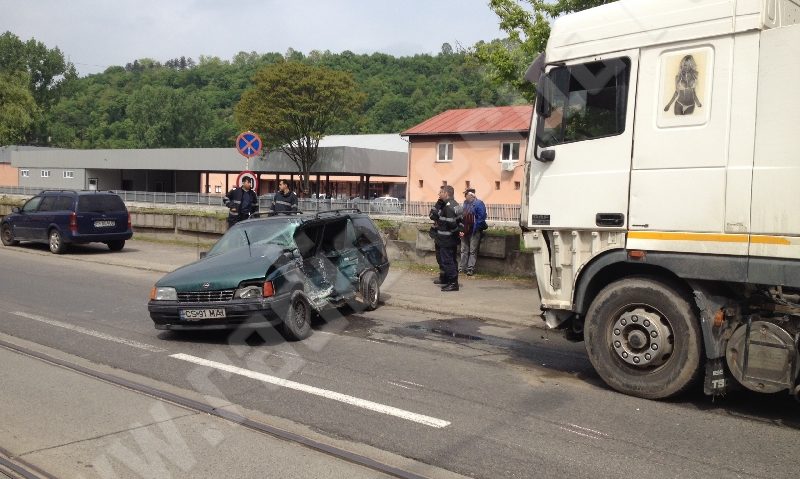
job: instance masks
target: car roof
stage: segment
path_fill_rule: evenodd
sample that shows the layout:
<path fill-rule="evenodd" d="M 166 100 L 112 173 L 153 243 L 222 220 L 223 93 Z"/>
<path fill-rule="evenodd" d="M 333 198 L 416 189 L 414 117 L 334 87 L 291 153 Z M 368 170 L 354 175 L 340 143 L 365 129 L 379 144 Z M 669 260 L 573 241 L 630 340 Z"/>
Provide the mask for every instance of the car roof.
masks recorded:
<path fill-rule="evenodd" d="M 112 195 L 119 196 L 113 191 L 107 191 L 85 190 L 44 190 L 39 193 L 39 195 L 48 195 L 63 194 L 83 196 L 86 195 Z"/>
<path fill-rule="evenodd" d="M 272 216 L 259 216 L 245 221 L 270 221 L 280 219 L 299 219 L 301 223 L 305 223 L 315 221 L 326 221 L 338 218 L 357 217 L 368 217 L 368 215 L 359 209 L 340 209 L 327 211 L 313 212 L 302 212 L 291 214 L 279 214 Z"/>

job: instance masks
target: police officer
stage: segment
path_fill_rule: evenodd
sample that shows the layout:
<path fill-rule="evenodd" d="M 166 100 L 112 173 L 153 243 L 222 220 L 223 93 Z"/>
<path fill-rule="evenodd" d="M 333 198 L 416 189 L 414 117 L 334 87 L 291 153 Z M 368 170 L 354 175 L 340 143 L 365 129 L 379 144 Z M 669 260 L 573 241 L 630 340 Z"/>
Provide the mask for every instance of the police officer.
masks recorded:
<path fill-rule="evenodd" d="M 457 249 L 460 241 L 459 232 L 463 230 L 461 215 L 462 208 L 458 202 L 454 200 L 454 190 L 452 186 L 448 185 L 440 188 L 439 197 L 444 203 L 438 216 L 435 239 L 440 249 L 440 257 L 445 283 L 442 287 L 442 291 L 459 291 L 458 272 L 456 261 Z"/>
<path fill-rule="evenodd" d="M 291 191 L 286 180 L 279 180 L 279 191 L 276 193 L 271 206 L 270 215 L 271 216 L 278 214 L 290 214 L 298 212 L 298 199 L 296 194 Z"/>
<path fill-rule="evenodd" d="M 429 218 L 434 222 L 429 231 L 429 236 L 434 242 L 435 252 L 435 256 L 439 270 L 439 275 L 437 279 L 434 279 L 433 283 L 437 285 L 446 285 L 447 282 L 442 264 L 441 255 L 441 249 L 437 240 L 438 221 L 442 210 L 446 203 L 443 199 L 439 198 L 434 206 L 430 211 Z"/>
<path fill-rule="evenodd" d="M 239 221 L 249 218 L 252 214 L 257 212 L 259 207 L 257 194 L 252 190 L 252 178 L 249 176 L 243 176 L 241 187 L 236 187 L 230 190 L 223 200 L 225 205 L 229 208 L 229 214 L 227 219 L 228 227 L 229 228 Z"/>

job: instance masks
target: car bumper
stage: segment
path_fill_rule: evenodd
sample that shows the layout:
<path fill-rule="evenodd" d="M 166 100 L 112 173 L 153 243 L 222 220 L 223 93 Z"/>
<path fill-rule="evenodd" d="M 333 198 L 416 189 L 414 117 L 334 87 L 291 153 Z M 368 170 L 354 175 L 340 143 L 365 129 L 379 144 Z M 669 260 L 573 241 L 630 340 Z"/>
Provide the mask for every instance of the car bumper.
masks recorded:
<path fill-rule="evenodd" d="M 89 234 L 74 234 L 64 235 L 64 241 L 69 243 L 82 244 L 96 242 L 106 242 L 124 240 L 128 240 L 132 238 L 133 234 L 132 230 L 128 230 L 124 232 Z"/>
<path fill-rule="evenodd" d="M 290 297 L 287 295 L 281 298 L 238 300 L 222 302 L 192 303 L 183 303 L 176 301 L 148 301 L 148 308 L 150 316 L 156 329 L 163 330 L 227 330 L 243 328 L 260 328 L 273 326 L 282 323 L 288 309 Z M 179 311 L 187 309 L 199 310 L 219 308 L 225 309 L 226 318 L 189 320 L 181 319 Z"/>

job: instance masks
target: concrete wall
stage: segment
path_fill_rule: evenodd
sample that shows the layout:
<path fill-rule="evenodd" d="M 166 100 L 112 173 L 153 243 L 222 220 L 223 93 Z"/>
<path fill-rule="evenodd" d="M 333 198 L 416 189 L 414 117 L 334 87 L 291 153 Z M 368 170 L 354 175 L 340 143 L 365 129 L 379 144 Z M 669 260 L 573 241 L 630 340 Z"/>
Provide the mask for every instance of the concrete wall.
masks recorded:
<path fill-rule="evenodd" d="M 85 172 L 86 181 L 81 185 L 74 186 L 75 189 L 89 189 L 89 180 L 92 178 L 98 178 L 98 190 L 118 190 L 122 188 L 122 176 L 120 170 L 88 169 Z"/>
<path fill-rule="evenodd" d="M 61 168 L 20 168 L 18 186 L 24 186 L 51 189 L 84 189 L 85 185 L 84 181 L 85 173 L 84 169 Z M 64 172 L 72 172 L 72 178 L 64 178 Z M 22 170 L 28 170 L 28 176 L 22 176 Z M 41 176 L 43 171 L 49 172 L 49 176 L 45 177 Z"/>

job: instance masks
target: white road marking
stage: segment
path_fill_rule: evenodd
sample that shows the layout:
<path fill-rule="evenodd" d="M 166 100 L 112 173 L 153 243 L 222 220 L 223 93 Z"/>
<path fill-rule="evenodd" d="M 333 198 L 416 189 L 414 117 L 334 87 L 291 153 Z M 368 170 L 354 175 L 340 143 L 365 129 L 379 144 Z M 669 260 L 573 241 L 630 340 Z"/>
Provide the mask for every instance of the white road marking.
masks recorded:
<path fill-rule="evenodd" d="M 569 426 L 601 436 L 606 437 L 610 437 L 609 435 L 599 431 L 588 428 L 573 424 L 569 424 Z"/>
<path fill-rule="evenodd" d="M 395 386 L 406 389 L 411 389 L 410 387 L 400 384 L 390 381 L 388 381 L 388 383 L 394 386 Z"/>
<path fill-rule="evenodd" d="M 403 380 L 399 380 L 399 382 L 422 388 L 424 387 L 423 385 L 419 384 L 409 381 Z"/>
<path fill-rule="evenodd" d="M 40 322 L 50 325 L 74 331 L 82 334 L 122 344 L 139 349 L 145 350 L 150 352 L 159 353 L 167 352 L 167 350 L 158 347 L 132 340 L 117 337 L 75 325 L 23 312 L 11 312 L 11 314 Z"/>
<path fill-rule="evenodd" d="M 169 356 L 173 358 L 216 369 L 239 375 L 267 383 L 311 394 L 376 412 L 415 422 L 437 428 L 443 428 L 451 424 L 451 422 L 411 412 L 336 392 L 315 387 L 222 363 L 180 353 Z"/>
<path fill-rule="evenodd" d="M 600 439 L 608 438 L 611 437 L 607 434 L 591 429 L 573 424 L 568 424 L 569 427 L 558 426 L 564 431 L 588 438 L 599 440 Z"/>

